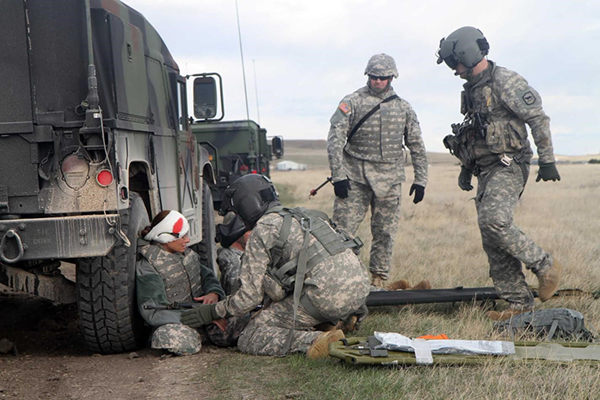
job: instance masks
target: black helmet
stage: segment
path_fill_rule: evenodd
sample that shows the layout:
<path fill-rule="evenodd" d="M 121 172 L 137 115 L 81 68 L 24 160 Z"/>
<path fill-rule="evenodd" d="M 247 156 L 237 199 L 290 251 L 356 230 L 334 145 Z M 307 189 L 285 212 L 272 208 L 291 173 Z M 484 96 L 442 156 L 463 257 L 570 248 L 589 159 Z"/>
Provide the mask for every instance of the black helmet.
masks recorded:
<path fill-rule="evenodd" d="M 224 192 L 221 204 L 220 214 L 223 215 L 232 210 L 237 215 L 252 229 L 256 223 L 264 214 L 269 208 L 280 205 L 278 194 L 271 180 L 265 176 L 257 174 L 249 174 L 241 177 L 231 184 Z"/>
<path fill-rule="evenodd" d="M 479 63 L 489 51 L 489 44 L 481 31 L 476 28 L 467 26 L 458 29 L 450 34 L 447 38 L 441 38 L 439 48 L 436 54 L 438 58 L 437 61 L 438 65 L 444 62 L 454 71 L 461 62 L 466 68 L 471 69 Z"/>

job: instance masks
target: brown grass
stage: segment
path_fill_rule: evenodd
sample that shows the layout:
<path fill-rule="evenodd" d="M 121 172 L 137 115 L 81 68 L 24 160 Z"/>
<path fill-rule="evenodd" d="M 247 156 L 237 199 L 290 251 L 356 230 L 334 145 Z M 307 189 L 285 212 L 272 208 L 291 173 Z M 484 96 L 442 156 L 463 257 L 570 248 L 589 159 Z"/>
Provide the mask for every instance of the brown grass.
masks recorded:
<path fill-rule="evenodd" d="M 546 363 L 515 364 L 499 363 L 492 360 L 480 366 L 395 368 L 350 366 L 333 360 L 311 361 L 299 355 L 284 358 L 252 357 L 228 352 L 214 371 L 214 384 L 221 389 L 219 398 L 242 398 L 363 399 L 477 399 L 591 399 L 599 397 L 598 365 Z M 463 192 L 456 185 L 459 168 L 452 164 L 431 166 L 425 201 L 415 206 L 407 195 L 410 184 L 404 185 L 401 223 L 394 250 L 393 278 L 406 278 L 413 282 L 426 278 L 437 288 L 460 286 L 491 286 L 486 258 L 481 247 L 472 192 Z M 514 216 L 518 226 L 543 247 L 554 254 L 565 266 L 562 288 L 579 288 L 591 291 L 600 289 L 600 206 L 600 165 L 559 165 L 562 182 L 535 183 L 534 172 Z M 374 308 L 356 336 L 368 336 L 375 330 L 398 332 L 411 337 L 420 335 L 445 333 L 454 339 L 508 339 L 492 332 L 492 322 L 486 319 L 484 313 L 493 304 L 463 303 Z M 334 197 L 331 185 L 325 187 L 310 201 L 307 194 L 328 176 L 329 170 L 323 169 L 315 171 L 274 173 L 272 178 L 282 193 L 284 205 L 316 208 L 331 214 Z M 584 313 L 588 327 L 600 328 L 600 302 L 589 297 L 559 297 L 544 303 L 541 308 L 567 307 Z M 357 233 L 369 245 L 370 236 L 367 218 Z M 526 271 L 530 284 L 537 284 L 535 277 Z M 412 177 L 412 168 L 407 168 L 407 176 Z M 367 261 L 367 251 L 362 251 L 363 260 Z M 499 309 L 505 307 L 504 302 L 498 302 Z"/>

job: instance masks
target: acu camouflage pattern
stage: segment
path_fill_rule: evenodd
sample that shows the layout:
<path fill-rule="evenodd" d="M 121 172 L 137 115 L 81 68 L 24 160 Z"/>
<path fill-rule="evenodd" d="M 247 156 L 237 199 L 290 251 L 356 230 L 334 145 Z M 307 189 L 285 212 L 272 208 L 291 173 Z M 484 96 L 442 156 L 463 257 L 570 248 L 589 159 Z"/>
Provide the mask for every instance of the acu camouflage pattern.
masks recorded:
<path fill-rule="evenodd" d="M 193 251 L 186 249 L 185 253 L 169 253 L 156 244 L 141 246 L 138 250 L 140 257 L 136 265 L 137 284 L 136 288 L 140 313 L 148 325 L 157 328 L 153 334 L 151 343 L 153 348 L 162 348 L 177 354 L 193 354 L 201 349 L 200 336 L 196 330 L 182 324 L 180 316 L 184 309 L 161 310 L 143 309 L 143 305 L 167 305 L 177 302 L 193 302 L 193 298 L 210 293 L 215 293 L 221 298 L 226 297 L 212 270 L 201 265 L 199 256 Z M 247 322 L 249 318 L 228 319 L 227 332 L 221 332 L 215 325 L 205 330 L 208 341 L 220 346 L 229 346 L 234 345 L 241 331 Z"/>
<path fill-rule="evenodd" d="M 530 86 L 525 79 L 516 73 L 505 68 L 497 66 L 494 62 L 489 61 L 489 67 L 464 85 L 464 108 L 463 113 L 471 114 L 477 112 L 486 116 L 488 125 L 485 137 L 475 133 L 469 142 L 477 165 L 486 166 L 495 162 L 505 154 L 513 154 L 523 151 L 529 154 L 532 153 L 525 124 L 530 126 L 532 135 L 538 151 L 540 163 L 555 163 L 549 123 L 550 119 L 543 110 L 541 98 L 537 91 Z"/>
<path fill-rule="evenodd" d="M 365 75 L 382 76 L 392 76 L 396 78 L 398 77 L 398 73 L 395 61 L 392 57 L 386 54 L 382 53 L 372 56 L 369 60 L 367 66 L 364 73 Z"/>
<path fill-rule="evenodd" d="M 380 110 L 373 114 L 358 130 L 348 143 L 347 137 L 353 126 L 374 107 L 383 100 L 395 94 L 393 87 L 379 95 L 366 86 L 345 97 L 332 117 L 327 146 L 330 166 L 334 182 L 350 178 L 352 187 L 346 199 L 335 198 L 333 220 L 342 229 L 353 235 L 364 218 L 370 204 L 372 213 L 371 230 L 373 238 L 369 268 L 372 273 L 385 279 L 389 277 L 392 251 L 399 218 L 401 183 L 405 181 L 403 141 L 409 150 L 414 171 L 414 183 L 425 187 L 427 183 L 427 162 L 426 151 L 417 117 L 409 103 L 402 99 L 398 99 L 382 104 Z"/>
<path fill-rule="evenodd" d="M 498 160 L 504 153 L 513 156 L 517 153 L 531 154 L 525 123 L 529 124 L 539 155 L 539 161 L 545 163 L 554 162 L 553 150 L 548 118 L 544 112 L 539 94 L 517 73 L 495 65 L 493 61 L 488 61 L 490 65 L 486 70 L 465 84 L 464 100 L 467 113 L 481 112 L 489 123 L 485 139 L 476 133 L 471 144 L 479 171 L 476 204 L 483 246 L 490 264 L 490 275 L 500 296 L 509 302 L 514 309 L 530 309 L 534 302 L 533 295 L 527 285 L 522 270 L 522 263 L 529 269 L 539 273 L 553 264 L 551 256 L 524 234 L 515 224 L 513 218 L 514 210 L 526 183 L 525 178 L 529 172 L 528 157 L 520 165 L 514 161 L 508 166 L 499 166 Z"/>
<path fill-rule="evenodd" d="M 194 329 L 186 325 L 180 324 L 167 324 L 159 327 L 153 332 L 151 339 L 151 348 L 156 349 L 163 349 L 175 354 L 184 356 L 198 353 L 202 347 L 202 340 L 200 334 Z"/>
<path fill-rule="evenodd" d="M 515 207 L 524 188 L 524 176 L 520 165 L 514 162 L 509 166 L 499 168 L 489 177 L 492 172 L 491 168 L 482 171 L 478 177 L 478 185 L 476 201 L 479 228 L 481 232 L 483 247 L 488 257 L 490 268 L 490 276 L 500 297 L 508 301 L 513 309 L 532 309 L 534 302 L 534 298 L 526 282 L 522 269 L 522 262 L 529 270 L 543 271 L 552 264 L 552 257 L 529 238 L 515 225 L 513 217 Z"/>
<path fill-rule="evenodd" d="M 217 262 L 219 266 L 221 274 L 220 283 L 227 296 L 234 294 L 240 287 L 241 263 L 241 258 L 243 254 L 243 251 L 236 248 L 231 247 L 227 248 L 219 248 L 217 256 Z"/>
<path fill-rule="evenodd" d="M 247 313 L 263 302 L 263 296 L 268 298 L 267 304 L 250 322 L 240 337 L 238 347 L 242 352 L 253 354 L 274 355 L 282 354 L 292 324 L 293 300 L 290 292 L 281 300 L 281 287 L 278 292 L 272 288 L 274 280 L 266 274 L 272 263 L 271 252 L 279 235 L 284 218 L 277 214 L 267 214 L 260 219 L 251 234 L 242 261 L 241 286 L 238 292 L 217 304 L 217 313 L 222 316 L 228 315 L 241 316 Z M 338 254 L 328 258 L 318 264 L 306 275 L 303 292 L 319 312 L 331 318 L 341 319 L 351 314 L 363 305 L 369 292 L 369 281 L 367 272 L 358 258 L 350 248 Z M 311 328 L 322 322 L 312 317 L 300 304 L 290 352 L 300 351 L 305 352 L 319 333 Z M 303 245 L 304 232 L 296 220 L 292 219 L 290 234 L 285 245 L 283 260 L 288 261 L 297 257 Z M 310 236 L 309 246 L 315 243 L 316 239 Z"/>

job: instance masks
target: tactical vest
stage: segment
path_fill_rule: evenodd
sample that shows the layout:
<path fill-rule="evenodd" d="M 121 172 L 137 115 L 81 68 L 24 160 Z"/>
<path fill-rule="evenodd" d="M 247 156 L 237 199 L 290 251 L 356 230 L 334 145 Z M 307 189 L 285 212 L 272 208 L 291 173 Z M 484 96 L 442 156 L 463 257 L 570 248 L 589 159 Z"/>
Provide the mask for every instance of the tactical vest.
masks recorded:
<path fill-rule="evenodd" d="M 161 249 L 159 245 L 148 245 L 141 248 L 139 253 L 156 269 L 163 281 L 168 303 L 192 301 L 192 297 L 194 293 L 199 293 L 201 289 L 201 275 L 200 264 L 198 263 L 194 254 L 191 250 L 186 250 L 183 257 L 179 254 L 173 254 Z"/>
<path fill-rule="evenodd" d="M 296 219 L 305 231 L 309 228 L 309 234 L 317 240 L 306 249 L 306 273 L 310 272 L 315 266 L 327 258 L 333 256 L 351 248 L 357 253 L 363 244 L 359 237 L 352 238 L 344 232 L 337 231 L 328 223 L 329 219 L 326 213 L 316 210 L 311 210 L 300 207 L 295 208 L 273 207 L 264 214 L 276 213 L 284 218 L 278 239 L 271 251 L 272 265 L 266 272 L 281 285 L 287 293 L 293 292 L 299 258 L 299 254 L 294 258 L 287 261 L 285 245 L 290 234 L 292 219 Z"/>
<path fill-rule="evenodd" d="M 405 131 L 407 114 L 402 105 L 402 100 L 397 99 L 381 105 L 379 110 L 366 120 L 347 143 L 344 150 L 352 156 L 359 159 L 376 162 L 394 162 L 403 159 L 403 135 Z M 355 106 L 354 124 L 358 123 L 369 111 L 383 100 L 368 93 L 368 89 L 359 91 L 358 101 L 361 106 Z"/>
<path fill-rule="evenodd" d="M 468 144 L 477 164 L 482 166 L 491 165 L 506 156 L 512 158 L 520 154 L 525 158 L 532 153 L 525 124 L 502 103 L 500 90 L 495 85 L 495 76 L 497 72 L 497 66 L 490 61 L 490 70 L 485 72 L 486 76 L 482 77 L 482 80 L 471 87 L 467 82 L 463 95 L 461 109 L 471 117 L 476 114 L 480 115 L 482 127 L 477 127 L 472 131 L 468 140 Z M 480 134 L 479 128 L 483 128 Z"/>

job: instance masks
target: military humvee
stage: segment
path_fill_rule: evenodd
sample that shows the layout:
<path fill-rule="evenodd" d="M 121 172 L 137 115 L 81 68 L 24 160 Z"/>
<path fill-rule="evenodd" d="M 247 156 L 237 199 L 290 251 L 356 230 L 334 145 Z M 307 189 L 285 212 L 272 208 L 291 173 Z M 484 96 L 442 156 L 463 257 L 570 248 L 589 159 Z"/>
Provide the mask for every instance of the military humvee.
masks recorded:
<path fill-rule="evenodd" d="M 0 51 L 3 60 L 0 76 L 0 283 L 59 302 L 77 301 L 85 340 L 94 351 L 105 353 L 128 351 L 144 343 L 147 333 L 137 312 L 135 293 L 135 263 L 138 232 L 161 210 L 175 209 L 189 219 L 191 244 L 214 269 L 214 222 L 212 198 L 206 180 L 215 179 L 208 153 L 198 145 L 190 131 L 187 103 L 186 81 L 158 33 L 141 14 L 117 0 L 1 0 Z M 69 283 L 57 271 L 64 261 L 76 264 L 76 284 Z"/>
<path fill-rule="evenodd" d="M 267 136 L 267 130 L 261 127 L 255 122 L 251 120 L 223 121 L 225 111 L 223 102 L 217 103 L 217 84 L 222 89 L 222 80 L 220 75 L 215 73 L 194 74 L 194 98 L 197 99 L 194 114 L 194 118 L 190 118 L 192 132 L 199 144 L 203 146 L 208 152 L 215 175 L 214 183 L 209 183 L 214 202 L 215 208 L 219 208 L 223 193 L 227 186 L 243 175 L 251 173 L 257 173 L 270 176 L 270 163 L 273 157 L 280 158 L 284 155 L 283 138 L 275 135 L 269 143 Z"/>

